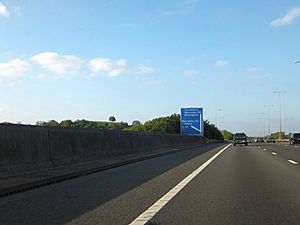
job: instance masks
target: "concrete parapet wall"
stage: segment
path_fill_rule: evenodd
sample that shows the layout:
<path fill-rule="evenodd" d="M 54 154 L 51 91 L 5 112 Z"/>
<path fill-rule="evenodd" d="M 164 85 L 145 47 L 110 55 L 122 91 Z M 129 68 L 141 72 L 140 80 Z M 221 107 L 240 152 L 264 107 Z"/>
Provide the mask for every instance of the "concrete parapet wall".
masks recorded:
<path fill-rule="evenodd" d="M 104 131 L 95 129 L 55 128 L 24 125 L 4 124 L 0 124 L 0 175 L 3 176 L 41 168 L 47 168 L 80 162 L 103 159 L 111 159 L 117 156 L 136 153 L 150 152 L 151 150 L 156 149 L 174 146 L 189 145 L 195 145 L 205 143 L 206 139 L 202 137 L 152 133 L 112 131 Z"/>

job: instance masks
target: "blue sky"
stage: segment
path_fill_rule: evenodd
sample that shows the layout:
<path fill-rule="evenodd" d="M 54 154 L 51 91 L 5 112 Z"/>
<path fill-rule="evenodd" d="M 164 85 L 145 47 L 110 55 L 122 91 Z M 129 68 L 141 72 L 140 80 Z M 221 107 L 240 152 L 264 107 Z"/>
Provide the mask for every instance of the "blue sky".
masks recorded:
<path fill-rule="evenodd" d="M 203 107 L 206 119 L 214 123 L 218 120 L 218 126 L 234 132 L 244 131 L 251 135 L 257 135 L 266 131 L 267 109 L 264 105 L 272 105 L 270 116 L 272 132 L 278 130 L 279 101 L 277 95 L 272 92 L 277 90 L 286 91 L 282 96 L 282 116 L 283 130 L 287 132 L 300 131 L 300 105 L 297 99 L 300 85 L 300 65 L 293 62 L 300 59 L 300 2 L 291 0 L 241 1 L 171 0 L 160 1 L 136 0 L 58 1 L 2 0 L 0 4 L 0 121 L 18 122 L 35 124 L 38 120 L 46 121 L 52 119 L 58 120 L 69 119 L 107 120 L 110 115 L 114 115 L 118 121 L 127 121 L 130 125 L 133 120 L 146 121 L 156 117 L 179 113 L 181 107 Z"/>

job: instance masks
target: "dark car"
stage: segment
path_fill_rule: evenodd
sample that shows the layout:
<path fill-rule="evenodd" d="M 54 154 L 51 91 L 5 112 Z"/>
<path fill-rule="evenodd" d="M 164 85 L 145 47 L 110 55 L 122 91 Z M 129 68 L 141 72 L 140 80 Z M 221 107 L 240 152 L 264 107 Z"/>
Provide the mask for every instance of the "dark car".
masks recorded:
<path fill-rule="evenodd" d="M 291 145 L 298 144 L 300 143 L 300 133 L 293 133 L 289 141 L 290 146 Z"/>
<path fill-rule="evenodd" d="M 245 133 L 236 133 L 233 138 L 234 142 L 234 146 L 236 146 L 236 144 L 244 144 L 246 147 L 248 144 L 248 139 Z"/>

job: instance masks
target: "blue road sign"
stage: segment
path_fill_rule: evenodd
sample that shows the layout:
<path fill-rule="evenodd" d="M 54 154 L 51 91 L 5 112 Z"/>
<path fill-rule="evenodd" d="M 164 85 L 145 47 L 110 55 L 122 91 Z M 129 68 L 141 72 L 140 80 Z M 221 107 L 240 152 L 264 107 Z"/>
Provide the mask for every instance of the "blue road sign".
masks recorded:
<path fill-rule="evenodd" d="M 204 132 L 203 113 L 203 108 L 182 108 L 181 111 L 181 134 L 188 135 L 198 135 L 203 136 Z"/>

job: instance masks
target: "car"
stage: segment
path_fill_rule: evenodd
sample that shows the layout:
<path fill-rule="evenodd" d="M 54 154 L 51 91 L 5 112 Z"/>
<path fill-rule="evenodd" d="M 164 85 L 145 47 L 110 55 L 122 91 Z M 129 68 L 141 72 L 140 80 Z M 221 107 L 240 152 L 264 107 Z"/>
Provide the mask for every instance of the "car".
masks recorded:
<path fill-rule="evenodd" d="M 248 139 L 246 134 L 244 133 L 236 133 L 233 138 L 234 142 L 234 146 L 236 146 L 236 144 L 244 144 L 246 147 L 248 144 Z"/>
<path fill-rule="evenodd" d="M 269 136 L 266 138 L 266 143 L 275 143 L 275 139 L 273 137 Z"/>
<path fill-rule="evenodd" d="M 259 137 L 255 139 L 255 142 L 258 143 L 264 142 L 264 139 L 261 137 Z"/>
<path fill-rule="evenodd" d="M 299 144 L 300 142 L 300 133 L 293 133 L 290 139 L 289 138 L 289 143 L 290 145 Z"/>

